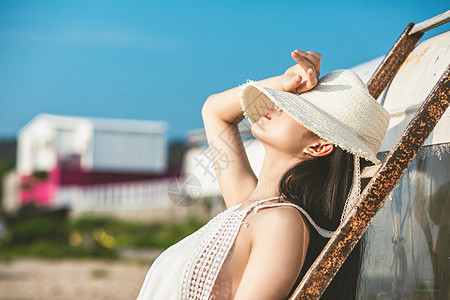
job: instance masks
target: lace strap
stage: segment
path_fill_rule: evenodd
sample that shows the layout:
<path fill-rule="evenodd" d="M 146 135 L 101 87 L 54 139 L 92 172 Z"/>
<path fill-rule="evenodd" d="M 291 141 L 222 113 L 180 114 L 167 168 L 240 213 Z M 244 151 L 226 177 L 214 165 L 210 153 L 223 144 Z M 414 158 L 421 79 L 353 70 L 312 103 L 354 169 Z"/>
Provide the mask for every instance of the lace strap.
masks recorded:
<path fill-rule="evenodd" d="M 360 162 L 360 158 L 357 154 L 354 157 L 354 166 L 352 184 L 351 188 L 345 203 L 340 222 L 342 223 L 345 218 L 354 205 L 357 201 L 359 197 L 360 193 L 361 185 Z"/>
<path fill-rule="evenodd" d="M 296 208 L 307 218 L 310 223 L 319 234 L 320 235 L 325 238 L 331 238 L 335 232 L 336 231 L 331 231 L 324 229 L 317 225 L 306 211 L 301 207 L 295 204 L 291 203 L 276 203 L 272 204 L 269 204 L 261 206 L 255 207 L 255 212 L 256 214 L 258 210 L 262 208 L 280 206 L 291 206 Z"/>
<path fill-rule="evenodd" d="M 285 198 L 282 196 L 275 196 L 277 197 L 273 197 L 265 199 L 259 200 L 244 208 L 240 211 L 248 211 L 252 209 L 252 208 L 261 204 L 267 201 L 278 199 Z M 239 204 L 241 204 L 245 202 L 245 201 L 241 203 Z"/>

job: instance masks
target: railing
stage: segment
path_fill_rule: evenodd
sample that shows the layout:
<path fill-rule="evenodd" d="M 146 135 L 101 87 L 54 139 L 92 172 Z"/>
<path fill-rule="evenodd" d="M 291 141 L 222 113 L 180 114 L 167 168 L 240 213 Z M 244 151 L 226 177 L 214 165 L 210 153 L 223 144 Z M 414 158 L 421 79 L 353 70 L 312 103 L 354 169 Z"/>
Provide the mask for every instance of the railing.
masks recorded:
<path fill-rule="evenodd" d="M 117 183 L 86 186 L 63 186 L 58 189 L 56 198 L 55 205 L 60 206 L 68 206 L 74 211 L 96 211 L 118 209 L 122 210 L 141 209 L 168 208 L 172 204 L 168 195 L 168 185 L 171 178 L 165 178 L 156 180 L 139 182 Z"/>

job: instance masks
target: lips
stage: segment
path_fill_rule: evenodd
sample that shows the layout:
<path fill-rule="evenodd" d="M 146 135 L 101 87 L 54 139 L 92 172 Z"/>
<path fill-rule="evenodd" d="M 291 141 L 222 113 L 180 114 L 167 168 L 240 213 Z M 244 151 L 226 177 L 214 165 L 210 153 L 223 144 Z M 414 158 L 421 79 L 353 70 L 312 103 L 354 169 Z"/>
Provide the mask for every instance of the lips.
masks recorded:
<path fill-rule="evenodd" d="M 266 115 L 262 115 L 262 117 L 267 118 L 265 119 L 271 120 L 271 117 L 270 112 L 268 109 L 265 114 Z"/>

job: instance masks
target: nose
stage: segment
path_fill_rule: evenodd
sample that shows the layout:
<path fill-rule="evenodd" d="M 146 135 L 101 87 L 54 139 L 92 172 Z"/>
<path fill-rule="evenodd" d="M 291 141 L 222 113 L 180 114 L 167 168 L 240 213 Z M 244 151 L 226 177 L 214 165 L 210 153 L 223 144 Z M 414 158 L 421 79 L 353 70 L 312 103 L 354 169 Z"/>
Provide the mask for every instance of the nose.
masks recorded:
<path fill-rule="evenodd" d="M 282 111 L 282 109 L 281 109 L 277 106 L 275 105 L 274 109 L 278 111 Z"/>

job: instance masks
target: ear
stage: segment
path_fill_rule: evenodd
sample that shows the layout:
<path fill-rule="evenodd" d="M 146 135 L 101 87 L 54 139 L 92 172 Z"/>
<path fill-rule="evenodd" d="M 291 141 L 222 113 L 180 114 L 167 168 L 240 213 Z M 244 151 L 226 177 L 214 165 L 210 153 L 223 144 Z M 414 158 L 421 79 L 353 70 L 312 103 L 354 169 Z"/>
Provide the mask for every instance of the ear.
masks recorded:
<path fill-rule="evenodd" d="M 322 157 L 331 154 L 334 150 L 334 145 L 323 140 L 321 140 L 321 141 L 313 143 L 304 149 L 303 152 L 314 157 Z"/>

